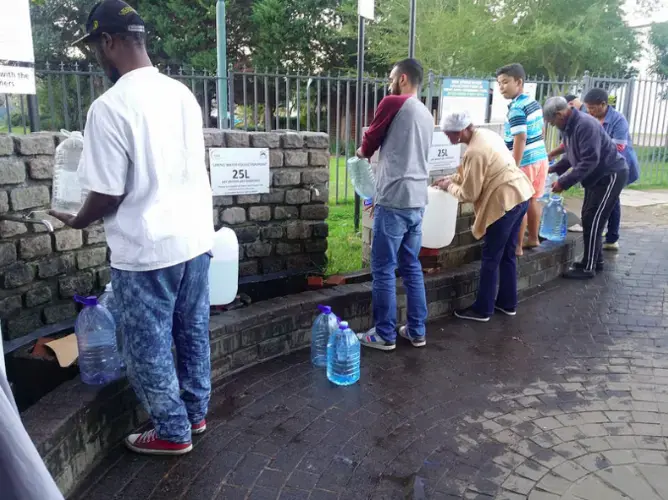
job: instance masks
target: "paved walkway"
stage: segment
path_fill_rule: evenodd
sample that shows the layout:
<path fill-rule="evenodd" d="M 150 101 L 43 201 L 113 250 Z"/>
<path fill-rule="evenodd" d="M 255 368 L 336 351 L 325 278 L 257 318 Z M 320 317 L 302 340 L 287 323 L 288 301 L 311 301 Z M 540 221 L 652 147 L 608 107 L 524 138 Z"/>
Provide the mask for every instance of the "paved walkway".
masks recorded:
<path fill-rule="evenodd" d="M 607 271 L 589 283 L 556 282 L 553 288 L 522 303 L 516 318 L 496 317 L 488 324 L 472 324 L 446 320 L 430 326 L 427 349 L 416 349 L 402 342 L 394 353 L 364 352 L 361 384 L 347 389 L 329 386 L 324 374 L 311 368 L 305 351 L 240 374 L 217 389 L 209 416 L 210 432 L 195 441 L 195 452 L 183 458 L 144 458 L 118 450 L 104 462 L 78 498 L 89 500 L 114 499 L 304 499 L 315 500 L 352 499 L 643 500 L 668 499 L 668 320 L 665 297 L 668 284 L 668 228 L 625 230 L 622 252 L 611 260 Z"/>

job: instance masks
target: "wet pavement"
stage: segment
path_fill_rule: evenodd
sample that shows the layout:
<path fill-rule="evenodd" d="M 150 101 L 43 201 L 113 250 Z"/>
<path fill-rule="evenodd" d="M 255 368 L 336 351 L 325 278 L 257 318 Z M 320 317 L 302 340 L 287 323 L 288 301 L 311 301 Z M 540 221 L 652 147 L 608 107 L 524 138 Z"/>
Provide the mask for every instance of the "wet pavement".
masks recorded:
<path fill-rule="evenodd" d="M 605 272 L 589 283 L 557 281 L 547 290 L 522 302 L 515 318 L 496 316 L 488 324 L 471 324 L 448 319 L 430 325 L 427 348 L 417 349 L 402 341 L 393 353 L 363 351 L 361 383 L 348 389 L 330 386 L 323 372 L 312 369 L 305 351 L 248 370 L 218 386 L 213 397 L 208 432 L 195 440 L 195 451 L 182 458 L 146 458 L 117 449 L 99 467 L 76 498 L 91 500 L 113 499 L 265 499 L 298 500 L 369 499 L 638 500 L 668 499 L 668 320 L 665 297 L 668 279 L 668 228 L 624 230 L 622 251 L 610 259 Z"/>

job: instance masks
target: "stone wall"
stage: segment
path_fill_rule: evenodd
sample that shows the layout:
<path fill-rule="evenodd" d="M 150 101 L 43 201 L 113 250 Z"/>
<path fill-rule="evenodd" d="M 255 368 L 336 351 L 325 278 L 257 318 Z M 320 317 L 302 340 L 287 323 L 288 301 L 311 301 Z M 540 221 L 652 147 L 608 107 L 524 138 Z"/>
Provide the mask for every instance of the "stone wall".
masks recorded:
<path fill-rule="evenodd" d="M 48 218 L 57 230 L 52 234 L 47 233 L 44 226 L 0 220 L 0 315 L 5 340 L 17 338 L 48 324 L 57 323 L 75 315 L 76 308 L 72 298 L 75 294 L 86 294 L 100 289 L 109 281 L 108 254 L 102 226 L 96 225 L 82 231 L 65 228 L 55 219 Z M 0 214 L 26 215 L 32 211 L 43 211 L 49 209 L 55 149 L 63 137 L 53 133 L 38 133 L 24 136 L 0 135 Z M 46 218 L 46 213 L 39 213 L 36 218 Z"/>
<path fill-rule="evenodd" d="M 328 205 L 329 155 L 327 135 L 318 133 L 252 133 L 231 131 L 205 130 L 208 160 L 208 147 L 270 147 L 272 186 L 269 194 L 214 198 L 213 218 L 217 229 L 224 225 L 234 228 L 240 243 L 240 273 L 242 277 L 277 273 L 288 269 L 305 274 L 323 267 L 326 259 Z M 82 231 L 65 228 L 57 221 L 48 217 L 56 229 L 51 235 L 42 226 L 0 220 L 0 317 L 5 340 L 18 338 L 46 325 L 60 322 L 76 316 L 76 307 L 72 299 L 74 295 L 100 292 L 110 278 L 107 248 L 102 225 L 98 224 Z M 26 215 L 32 211 L 46 211 L 50 204 L 55 148 L 63 138 L 58 134 L 44 132 L 23 136 L 0 135 L 0 214 Z M 47 217 L 43 212 L 37 218 Z"/>
<path fill-rule="evenodd" d="M 328 227 L 325 221 L 328 215 L 329 149 L 329 139 L 325 133 L 255 133 L 209 129 L 205 133 L 207 147 L 270 148 L 272 184 L 271 193 L 229 197 L 214 197 L 214 220 L 216 229 L 224 225 L 234 228 L 240 243 L 240 277 L 272 274 L 287 270 L 305 272 L 324 269 L 326 258 Z"/>

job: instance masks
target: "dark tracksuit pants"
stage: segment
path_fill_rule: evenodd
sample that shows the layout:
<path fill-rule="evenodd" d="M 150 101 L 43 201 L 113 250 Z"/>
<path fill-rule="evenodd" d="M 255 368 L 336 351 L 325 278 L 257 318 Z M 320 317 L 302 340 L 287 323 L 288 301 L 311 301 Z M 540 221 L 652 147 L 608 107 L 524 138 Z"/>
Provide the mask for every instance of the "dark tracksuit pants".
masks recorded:
<path fill-rule="evenodd" d="M 616 205 L 619 201 L 619 197 L 622 190 L 626 185 L 628 177 L 628 169 L 621 169 L 619 171 L 606 175 L 593 185 L 585 188 L 584 201 L 581 214 L 583 230 L 584 250 L 583 264 L 586 270 L 594 270 L 597 263 L 603 261 L 602 249 L 602 237 L 603 231 Z"/>

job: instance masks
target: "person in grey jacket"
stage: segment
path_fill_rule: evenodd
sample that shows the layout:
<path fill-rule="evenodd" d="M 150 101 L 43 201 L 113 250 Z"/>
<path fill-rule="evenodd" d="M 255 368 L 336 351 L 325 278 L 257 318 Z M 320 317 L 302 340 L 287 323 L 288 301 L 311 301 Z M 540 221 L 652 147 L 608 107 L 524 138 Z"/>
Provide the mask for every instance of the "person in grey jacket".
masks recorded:
<path fill-rule="evenodd" d="M 628 178 L 628 166 L 615 145 L 596 119 L 569 106 L 564 97 L 554 97 L 547 100 L 544 106 L 544 116 L 547 122 L 562 130 L 566 155 L 550 169 L 550 173 L 556 173 L 560 176 L 552 186 L 552 192 L 560 193 L 579 183 L 584 187 L 585 194 L 581 217 L 583 226 L 584 254 L 583 260 L 574 264 L 573 268 L 564 274 L 565 278 L 582 280 L 592 278 L 603 269 L 602 244 L 602 234 L 612 211 Z"/>
<path fill-rule="evenodd" d="M 372 300 L 375 326 L 359 339 L 363 346 L 390 352 L 395 349 L 397 333 L 411 342 L 414 347 L 426 346 L 426 331 L 427 305 L 422 269 L 419 259 L 422 236 L 422 220 L 428 197 L 428 157 L 434 130 L 433 117 L 418 96 L 423 77 L 423 68 L 416 59 L 406 59 L 396 64 L 390 73 L 391 93 L 380 102 L 370 126 L 357 153 L 360 158 L 370 158 L 380 149 L 378 167 L 376 171 L 376 193 L 374 197 L 374 218 L 371 266 L 373 279 Z M 396 281 L 395 272 L 398 268 L 407 294 L 407 325 L 397 328 Z"/>

